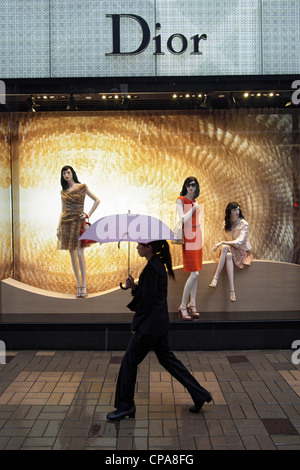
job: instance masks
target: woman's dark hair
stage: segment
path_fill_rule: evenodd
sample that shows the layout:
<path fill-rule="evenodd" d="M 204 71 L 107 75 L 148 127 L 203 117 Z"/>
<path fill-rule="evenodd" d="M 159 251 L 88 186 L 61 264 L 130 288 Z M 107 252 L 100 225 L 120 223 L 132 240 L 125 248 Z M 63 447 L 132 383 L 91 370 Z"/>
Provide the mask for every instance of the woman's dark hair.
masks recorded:
<path fill-rule="evenodd" d="M 76 183 L 80 183 L 78 180 L 75 170 L 70 166 L 66 165 L 61 170 L 61 183 L 63 190 L 67 189 L 69 185 L 68 186 L 68 182 L 64 179 L 63 174 L 63 172 L 67 171 L 69 169 L 71 170 L 73 177 L 74 182 Z"/>
<path fill-rule="evenodd" d="M 175 279 L 175 275 L 172 266 L 172 260 L 171 256 L 168 242 L 165 240 L 160 240 L 156 241 L 152 241 L 146 244 L 146 245 L 150 245 L 152 248 L 153 253 L 157 255 L 160 260 L 166 265 L 167 269 L 168 275 L 174 279 Z"/>
<path fill-rule="evenodd" d="M 195 177 L 191 176 L 185 179 L 182 189 L 180 193 L 180 196 L 184 196 L 187 194 L 187 190 L 186 186 L 190 183 L 194 181 L 196 184 L 196 188 L 194 196 L 194 198 L 197 198 L 199 196 L 200 192 L 200 186 L 198 181 Z"/>
<path fill-rule="evenodd" d="M 242 212 L 240 204 L 239 204 L 236 202 L 229 202 L 225 210 L 225 231 L 227 232 L 231 230 L 231 221 L 230 219 L 231 215 L 231 211 L 232 209 L 236 209 L 238 206 L 240 209 L 240 211 L 239 218 L 244 219 L 244 216 Z"/>

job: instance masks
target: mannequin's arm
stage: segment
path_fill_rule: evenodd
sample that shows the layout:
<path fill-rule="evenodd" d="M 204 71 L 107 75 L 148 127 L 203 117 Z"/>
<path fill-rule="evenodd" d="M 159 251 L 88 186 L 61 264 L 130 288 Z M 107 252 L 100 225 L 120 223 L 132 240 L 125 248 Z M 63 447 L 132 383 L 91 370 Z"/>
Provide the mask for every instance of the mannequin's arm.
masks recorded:
<path fill-rule="evenodd" d="M 233 241 L 222 241 L 218 243 L 213 247 L 212 251 L 214 252 L 218 250 L 216 249 L 220 248 L 218 247 L 224 244 L 226 245 L 235 246 L 235 242 Z"/>
<path fill-rule="evenodd" d="M 232 244 L 238 247 L 246 243 L 247 241 L 249 229 L 249 225 L 247 223 L 247 225 L 245 224 L 243 228 L 242 228 L 238 237 L 234 240 Z"/>
<path fill-rule="evenodd" d="M 239 236 L 235 239 L 231 241 L 222 241 L 220 242 L 214 246 L 213 251 L 214 253 L 218 248 L 219 246 L 223 244 L 237 247 L 242 245 L 247 242 L 248 234 L 249 230 L 249 226 L 247 223 L 241 230 Z"/>
<path fill-rule="evenodd" d="M 96 196 L 88 189 L 86 189 L 86 193 L 94 202 L 94 203 L 89 212 L 88 214 L 87 214 L 89 218 L 97 208 L 100 203 L 100 199 Z M 85 216 L 85 214 L 83 214 L 82 213 L 81 218 L 84 218 Z"/>
<path fill-rule="evenodd" d="M 177 209 L 177 213 L 182 223 L 184 224 L 190 219 L 197 208 L 198 206 L 198 202 L 196 201 L 190 210 L 185 214 L 184 215 L 183 209 L 183 205 L 181 200 L 179 198 L 176 203 Z M 192 203 L 191 204 L 192 206 Z"/>
<path fill-rule="evenodd" d="M 57 236 L 58 234 L 60 225 L 63 212 L 65 211 L 65 204 L 63 198 L 61 198 L 61 212 L 58 223 L 57 230 Z"/>

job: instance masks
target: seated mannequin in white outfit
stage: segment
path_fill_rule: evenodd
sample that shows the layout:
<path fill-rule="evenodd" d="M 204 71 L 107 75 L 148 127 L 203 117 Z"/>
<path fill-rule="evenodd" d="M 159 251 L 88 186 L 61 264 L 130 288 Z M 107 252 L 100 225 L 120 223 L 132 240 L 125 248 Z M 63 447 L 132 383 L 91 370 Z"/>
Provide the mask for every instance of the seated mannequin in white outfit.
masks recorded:
<path fill-rule="evenodd" d="M 213 278 L 209 286 L 215 288 L 218 284 L 220 274 L 225 264 L 230 286 L 230 300 L 234 302 L 236 299 L 234 283 L 234 266 L 240 269 L 250 265 L 253 258 L 251 251 L 252 247 L 248 240 L 249 225 L 245 220 L 239 205 L 238 203 L 232 202 L 227 205 L 225 212 L 224 232 L 226 240 L 221 241 L 214 246 L 213 251 L 214 253 L 221 245 L 221 253 L 217 268 Z"/>

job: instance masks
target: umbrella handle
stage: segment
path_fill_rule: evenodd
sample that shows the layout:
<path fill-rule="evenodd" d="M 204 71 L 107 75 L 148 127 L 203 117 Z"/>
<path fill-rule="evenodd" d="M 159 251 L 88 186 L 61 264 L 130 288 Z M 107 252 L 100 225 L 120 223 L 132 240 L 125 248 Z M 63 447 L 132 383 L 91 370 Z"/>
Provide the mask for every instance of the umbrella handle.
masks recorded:
<path fill-rule="evenodd" d="M 123 287 L 122 283 L 120 283 L 120 287 L 122 290 L 126 290 L 133 287 L 132 285 L 130 286 L 129 284 L 127 288 L 125 283 L 125 287 Z M 129 280 L 134 281 L 134 279 L 133 278 L 128 271 L 128 279 L 127 277 L 126 281 Z M 134 285 L 134 283 L 133 281 L 133 285 Z"/>
<path fill-rule="evenodd" d="M 120 283 L 120 287 L 122 290 L 126 290 L 130 288 L 128 287 L 124 287 L 123 288 L 122 283 Z"/>

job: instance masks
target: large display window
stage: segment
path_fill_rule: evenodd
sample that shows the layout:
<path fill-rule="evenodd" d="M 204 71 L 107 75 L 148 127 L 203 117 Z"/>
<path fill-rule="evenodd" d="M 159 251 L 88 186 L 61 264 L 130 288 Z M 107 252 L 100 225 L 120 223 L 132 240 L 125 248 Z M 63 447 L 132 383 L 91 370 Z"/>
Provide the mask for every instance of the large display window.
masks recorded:
<path fill-rule="evenodd" d="M 238 201 L 250 226 L 249 238 L 255 259 L 286 263 L 299 264 L 299 114 L 263 112 L 245 110 L 181 111 L 76 113 L 29 113 L 1 114 L 1 150 L 1 280 L 10 277 L 28 285 L 56 293 L 73 294 L 75 281 L 68 252 L 57 250 L 56 230 L 61 209 L 60 190 L 60 170 L 65 165 L 71 165 L 76 171 L 79 181 L 86 184 L 90 190 L 100 198 L 100 204 L 93 216 L 91 222 L 110 214 L 131 212 L 152 215 L 160 219 L 173 228 L 176 201 L 185 178 L 192 175 L 198 178 L 201 190 L 198 200 L 204 207 L 204 233 L 203 260 L 210 263 L 213 259 L 212 246 L 221 239 L 220 231 L 228 201 Z M 128 247 L 124 241 L 118 249 L 117 243 L 97 244 L 85 249 L 89 294 L 100 293 L 117 287 L 126 278 Z M 131 254 L 131 274 L 137 276 L 144 262 L 139 258 L 132 243 Z M 174 266 L 182 266 L 181 246 L 171 245 Z M 86 200 L 87 208 L 93 203 Z"/>

